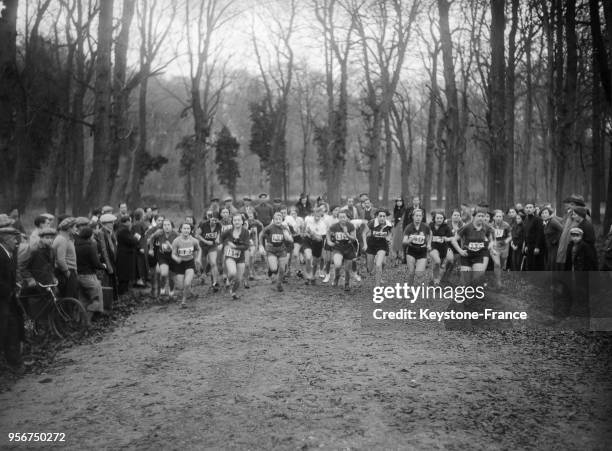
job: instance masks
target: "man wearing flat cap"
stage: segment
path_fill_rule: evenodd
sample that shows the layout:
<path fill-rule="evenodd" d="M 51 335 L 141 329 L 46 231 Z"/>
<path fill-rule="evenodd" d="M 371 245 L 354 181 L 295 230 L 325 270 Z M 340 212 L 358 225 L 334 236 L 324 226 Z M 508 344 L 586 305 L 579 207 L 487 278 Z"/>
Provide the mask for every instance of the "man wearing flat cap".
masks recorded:
<path fill-rule="evenodd" d="M 76 253 L 74 243 L 74 237 L 77 233 L 77 220 L 73 217 L 66 217 L 58 226 L 58 233 L 53 242 L 52 247 L 55 253 L 56 265 L 56 276 L 58 280 L 58 288 L 60 296 L 78 298 L 78 283 Z"/>
<path fill-rule="evenodd" d="M 103 285 L 112 287 L 114 300 L 118 300 L 118 291 L 116 275 L 116 267 L 117 251 L 118 245 L 116 235 L 114 231 L 114 225 L 117 218 L 111 214 L 103 214 L 99 220 L 101 226 L 100 230 L 96 233 L 95 237 L 98 244 L 98 249 L 101 257 L 101 261 L 106 267 L 106 279 Z"/>
<path fill-rule="evenodd" d="M 17 280 L 17 264 L 16 251 L 20 238 L 20 232 L 12 227 L 13 221 L 5 215 L 0 215 L 0 348 L 3 353 L 8 364 L 16 370 L 21 372 L 22 367 L 21 350 L 21 342 L 24 337 L 24 326 L 22 314 L 16 300 Z"/>
<path fill-rule="evenodd" d="M 255 218 L 257 218 L 257 213 L 253 205 L 252 204 L 252 200 L 250 197 L 246 196 L 243 199 L 243 205 L 240 210 L 240 213 L 242 213 L 248 217 L 250 212 L 252 212 Z"/>

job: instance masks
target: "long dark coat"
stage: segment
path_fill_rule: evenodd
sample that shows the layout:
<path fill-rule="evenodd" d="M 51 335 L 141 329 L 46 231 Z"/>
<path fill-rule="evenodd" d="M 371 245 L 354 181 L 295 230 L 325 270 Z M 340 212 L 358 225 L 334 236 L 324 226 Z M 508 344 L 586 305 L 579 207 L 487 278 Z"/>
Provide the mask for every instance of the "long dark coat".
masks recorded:
<path fill-rule="evenodd" d="M 131 231 L 125 226 L 120 226 L 116 233 L 118 246 L 117 247 L 117 256 L 116 267 L 117 279 L 120 281 L 131 281 L 136 279 L 136 255 L 138 251 L 139 242 Z"/>

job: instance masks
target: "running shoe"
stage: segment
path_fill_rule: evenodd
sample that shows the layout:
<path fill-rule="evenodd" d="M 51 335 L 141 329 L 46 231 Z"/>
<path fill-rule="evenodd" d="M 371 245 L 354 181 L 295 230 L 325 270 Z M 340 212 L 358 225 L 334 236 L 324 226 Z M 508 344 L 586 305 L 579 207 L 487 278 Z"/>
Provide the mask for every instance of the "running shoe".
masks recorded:
<path fill-rule="evenodd" d="M 344 286 L 344 291 L 346 292 L 350 291 L 350 285 L 347 283 L 345 283 Z"/>
<path fill-rule="evenodd" d="M 180 304 L 180 308 L 183 309 L 187 307 L 185 299 L 184 299 L 182 300 L 181 300 Z"/>
<path fill-rule="evenodd" d="M 246 281 L 245 279 L 244 284 L 244 288 L 246 289 L 250 289 L 250 286 L 247 279 Z"/>
<path fill-rule="evenodd" d="M 354 272 L 353 277 L 356 281 L 361 282 L 362 280 L 361 276 L 359 274 L 355 273 Z"/>
<path fill-rule="evenodd" d="M 219 290 L 219 285 L 218 283 L 214 283 L 212 286 L 213 292 L 217 293 Z"/>
<path fill-rule="evenodd" d="M 330 274 L 328 273 L 329 274 L 325 274 L 323 281 L 323 283 L 328 283 L 330 279 Z"/>

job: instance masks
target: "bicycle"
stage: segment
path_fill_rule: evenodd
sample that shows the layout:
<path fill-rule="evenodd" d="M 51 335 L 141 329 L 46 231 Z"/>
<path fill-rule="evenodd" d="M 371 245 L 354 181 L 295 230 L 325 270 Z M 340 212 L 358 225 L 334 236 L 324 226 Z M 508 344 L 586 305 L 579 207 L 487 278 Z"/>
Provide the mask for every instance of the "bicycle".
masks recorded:
<path fill-rule="evenodd" d="M 26 317 L 33 322 L 36 331 L 36 325 L 44 324 L 45 320 L 49 330 L 61 339 L 82 335 L 87 329 L 89 325 L 89 321 L 86 309 L 79 300 L 71 297 L 58 298 L 54 290 L 57 286 L 57 282 L 50 284 L 43 284 L 37 283 L 38 291 L 24 293 L 20 289 L 17 299 Z"/>

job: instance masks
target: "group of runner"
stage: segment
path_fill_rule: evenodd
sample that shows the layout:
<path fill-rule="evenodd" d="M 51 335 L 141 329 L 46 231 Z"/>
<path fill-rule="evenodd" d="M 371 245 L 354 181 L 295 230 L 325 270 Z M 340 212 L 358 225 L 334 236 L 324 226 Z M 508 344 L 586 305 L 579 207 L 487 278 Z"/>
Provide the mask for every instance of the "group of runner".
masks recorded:
<path fill-rule="evenodd" d="M 172 295 L 170 273 L 176 274 L 174 286 L 183 292 L 181 305 L 185 306 L 195 274 L 202 272 L 210 276 L 212 291 L 217 292 L 223 283 L 232 297 L 237 300 L 240 287 L 249 288 L 249 282 L 254 280 L 254 262 L 261 257 L 265 258 L 269 277 L 278 291 L 283 291 L 283 283 L 293 263 L 298 262 L 305 266 L 297 272 L 307 285 L 316 285 L 318 278 L 337 287 L 344 274 L 344 290 L 350 290 L 351 279 L 360 280 L 357 263 L 359 257 L 365 255 L 367 273 L 374 275 L 376 285 L 383 285 L 383 272 L 389 255 L 393 254 L 407 265 L 408 282 L 414 285 L 416 277 L 425 278 L 428 261 L 432 263 L 433 283 L 439 285 L 455 266 L 460 266 L 464 283 L 469 283 L 474 275 L 483 274 L 492 259 L 497 283 L 501 285 L 502 270 L 506 268 L 509 252 L 518 245 L 512 243 L 512 229 L 501 210 L 490 211 L 485 207 L 476 207 L 466 219 L 465 211 L 455 210 L 448 219 L 442 210 L 432 211 L 431 222 L 427 225 L 425 211 L 417 205 L 406 212 L 409 216 L 398 224 L 391 213 L 384 208 L 374 209 L 369 201 L 358 210 L 353 201 L 342 207 L 331 207 L 321 200 L 312 208 L 300 208 L 300 203 L 289 208 L 278 203 L 273 210 L 271 220 L 263 222 L 257 219 L 257 210 L 250 205 L 238 211 L 229 198 L 223 208 L 212 205 L 198 225 L 192 217 L 187 217 L 175 232 L 173 222 L 160 216 L 148 237 L 150 261 L 159 276 L 159 295 Z M 393 242 L 400 242 L 401 252 L 396 249 Z"/>

